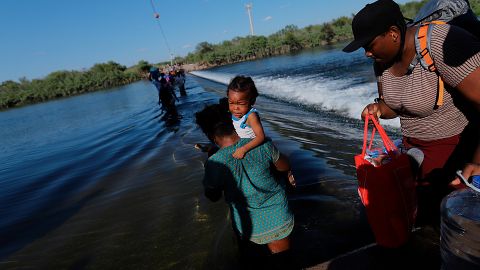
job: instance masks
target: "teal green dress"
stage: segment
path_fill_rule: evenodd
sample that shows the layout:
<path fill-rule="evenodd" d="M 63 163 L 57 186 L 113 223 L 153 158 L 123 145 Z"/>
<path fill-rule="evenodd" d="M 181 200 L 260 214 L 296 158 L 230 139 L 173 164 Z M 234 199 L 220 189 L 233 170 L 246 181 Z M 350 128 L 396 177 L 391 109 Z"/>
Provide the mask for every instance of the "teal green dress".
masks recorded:
<path fill-rule="evenodd" d="M 248 143 L 252 139 L 240 139 L 236 144 L 221 149 L 209 158 L 205 167 L 204 185 L 206 193 L 210 191 L 224 192 L 225 200 L 230 208 L 234 228 L 242 239 L 249 240 L 258 244 L 266 244 L 275 240 L 283 239 L 291 233 L 294 223 L 293 215 L 288 207 L 288 202 L 285 191 L 285 179 L 276 179 L 273 173 L 274 167 L 273 163 L 279 159 L 279 152 L 272 143 L 268 141 L 249 151 L 243 159 L 235 159 L 232 155 L 236 149 Z"/>

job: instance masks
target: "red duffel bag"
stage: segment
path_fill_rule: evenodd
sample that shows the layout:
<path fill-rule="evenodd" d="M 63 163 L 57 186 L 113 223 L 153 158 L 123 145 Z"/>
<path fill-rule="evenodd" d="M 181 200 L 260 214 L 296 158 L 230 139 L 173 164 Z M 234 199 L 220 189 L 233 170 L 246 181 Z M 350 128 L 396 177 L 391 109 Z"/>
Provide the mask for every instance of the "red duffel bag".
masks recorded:
<path fill-rule="evenodd" d="M 416 215 L 416 208 L 415 181 L 409 158 L 405 153 L 400 153 L 398 149 L 391 140 L 383 129 L 372 115 L 368 115 L 365 120 L 363 146 L 362 153 L 355 156 L 355 162 L 359 187 L 358 192 L 361 200 L 366 209 L 367 217 L 377 243 L 380 246 L 392 248 L 401 246 L 407 242 L 412 230 Z M 380 157 L 376 157 L 372 165 L 372 159 L 366 160 L 367 149 L 368 125 L 369 121 L 372 121 L 374 125 L 370 139 L 368 150 L 369 153 L 373 152 L 382 153 Z M 379 133 L 384 145 L 384 149 L 371 149 L 376 129 Z"/>

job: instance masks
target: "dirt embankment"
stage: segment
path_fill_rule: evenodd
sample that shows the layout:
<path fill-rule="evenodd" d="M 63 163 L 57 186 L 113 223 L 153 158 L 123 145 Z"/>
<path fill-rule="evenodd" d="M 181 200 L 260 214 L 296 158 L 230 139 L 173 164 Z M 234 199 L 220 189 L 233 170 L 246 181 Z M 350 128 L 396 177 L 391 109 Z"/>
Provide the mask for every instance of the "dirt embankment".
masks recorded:
<path fill-rule="evenodd" d="M 202 70 L 213 66 L 206 64 L 200 64 L 194 63 L 196 64 L 183 64 L 182 67 L 185 71 L 185 72 L 189 72 L 197 70 Z"/>

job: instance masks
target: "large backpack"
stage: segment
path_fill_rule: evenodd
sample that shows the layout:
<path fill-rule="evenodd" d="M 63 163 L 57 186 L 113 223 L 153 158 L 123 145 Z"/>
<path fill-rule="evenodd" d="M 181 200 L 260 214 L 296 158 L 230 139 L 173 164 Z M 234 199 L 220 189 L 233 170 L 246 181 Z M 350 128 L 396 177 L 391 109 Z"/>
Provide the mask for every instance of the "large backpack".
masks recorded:
<path fill-rule="evenodd" d="M 422 7 L 413 21 L 407 26 L 420 25 L 417 30 L 415 37 L 416 56 L 410 64 L 408 69 L 410 73 L 419 61 L 423 68 L 432 72 L 436 72 L 438 76 L 438 88 L 435 109 L 443 104 L 444 83 L 434 64 L 434 60 L 430 52 L 430 45 L 431 33 L 433 29 L 432 24 L 442 24 L 446 23 L 463 28 L 479 38 L 480 38 L 480 22 L 477 17 L 472 11 L 468 0 L 431 0 Z"/>

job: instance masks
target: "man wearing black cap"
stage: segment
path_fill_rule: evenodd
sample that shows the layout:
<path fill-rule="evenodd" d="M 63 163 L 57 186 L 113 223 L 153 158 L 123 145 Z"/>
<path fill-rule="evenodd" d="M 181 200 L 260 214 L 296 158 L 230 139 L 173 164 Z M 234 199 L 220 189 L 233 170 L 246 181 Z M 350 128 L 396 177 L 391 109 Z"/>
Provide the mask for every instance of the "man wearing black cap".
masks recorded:
<path fill-rule="evenodd" d="M 463 174 L 465 178 L 475 175 L 480 175 L 480 82 L 480 40 L 463 29 L 446 24 L 436 24 L 432 26 L 429 49 L 437 71 L 431 72 L 425 69 L 418 63 L 413 61 L 416 57 L 415 39 L 418 26 L 407 27 L 398 4 L 391 0 L 379 0 L 366 6 L 356 14 L 352 22 L 354 40 L 342 50 L 346 52 L 352 52 L 363 47 L 366 56 L 375 60 L 374 67 L 378 82 L 379 99 L 374 103 L 368 104 L 362 112 L 362 118 L 369 114 L 386 119 L 400 117 L 404 145 L 408 148 L 416 147 L 424 152 L 425 157 L 420 169 L 417 189 L 419 200 L 418 220 L 422 223 L 439 224 L 440 199 L 454 188 L 461 187 L 460 181 L 455 175 L 455 171 L 463 168 Z M 439 76 L 444 80 L 446 90 L 438 90 Z M 435 105 L 440 93 L 443 97 L 443 105 Z"/>
<path fill-rule="evenodd" d="M 380 0 L 371 4 L 367 4 L 354 18 L 352 22 L 352 28 L 354 36 L 354 40 L 343 49 L 344 52 L 352 52 L 362 47 L 366 47 L 375 37 L 386 32 L 391 25 L 403 25 L 405 28 L 405 21 L 398 5 L 394 2 L 390 0 Z"/>

